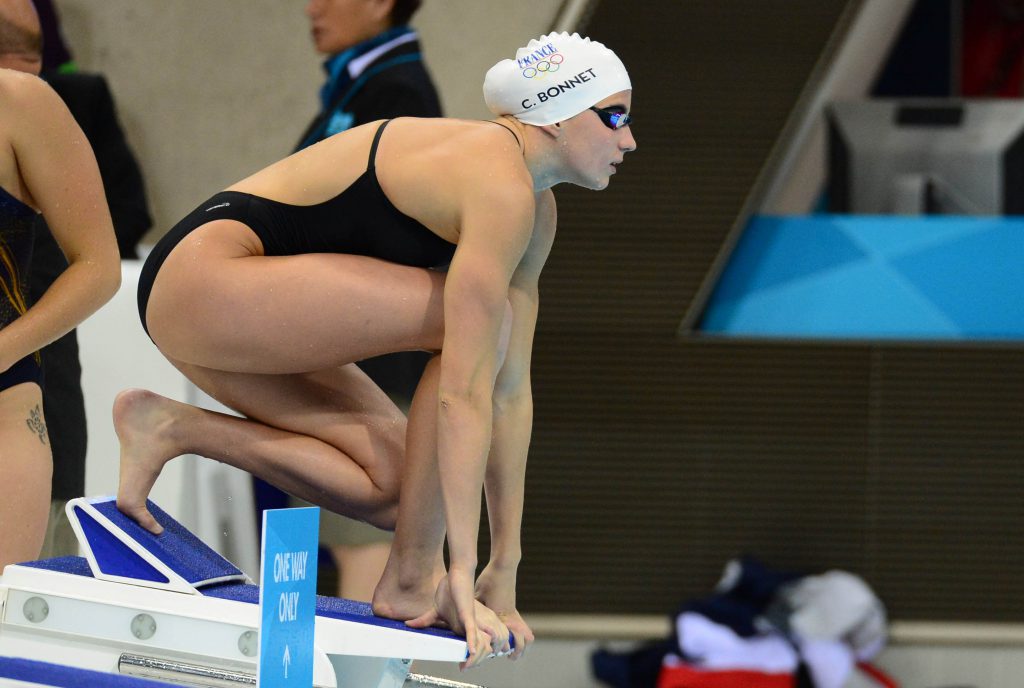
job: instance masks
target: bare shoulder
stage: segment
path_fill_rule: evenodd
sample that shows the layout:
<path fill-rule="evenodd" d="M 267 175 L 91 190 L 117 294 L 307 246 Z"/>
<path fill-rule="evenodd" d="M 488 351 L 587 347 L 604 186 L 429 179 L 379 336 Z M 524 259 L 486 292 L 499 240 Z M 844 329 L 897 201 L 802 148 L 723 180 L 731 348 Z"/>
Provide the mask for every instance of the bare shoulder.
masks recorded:
<path fill-rule="evenodd" d="M 531 226 L 539 196 L 533 191 L 533 181 L 527 168 L 517 141 L 506 128 L 498 125 L 481 124 L 480 129 L 467 143 L 466 149 L 461 156 L 464 161 L 460 175 L 470 196 L 489 205 L 496 210 L 515 211 L 517 216 L 529 218 Z"/>
<path fill-rule="evenodd" d="M 19 88 L 24 88 L 24 84 L 31 84 L 36 82 L 45 83 L 38 77 L 28 73 L 10 69 L 0 68 L 0 94 L 7 98 L 10 93 Z"/>
<path fill-rule="evenodd" d="M 23 198 L 50 218 L 57 218 L 71 206 L 67 199 L 81 197 L 83 205 L 95 206 L 97 189 L 102 200 L 102 189 L 93 152 L 85 136 L 61 98 L 45 81 L 33 75 L 0 70 L 0 138 L 3 142 L 5 155 L 0 173 L 5 181 L 23 190 Z"/>
<path fill-rule="evenodd" d="M 75 128 L 74 121 L 60 96 L 42 79 L 34 75 L 0 68 L 0 110 L 3 114 L 0 124 L 4 131 L 6 141 L 17 148 L 28 143 L 35 145 L 60 135 L 70 128 Z"/>
<path fill-rule="evenodd" d="M 459 174 L 464 190 L 465 207 L 483 210 L 494 220 L 514 222 L 526 231 L 532 229 L 535 218 L 537 199 L 532 187 L 532 180 L 517 149 L 510 152 L 500 139 L 496 145 L 493 141 L 483 141 L 465 156 L 465 167 Z M 511 137 L 505 134 L 511 142 Z"/>
<path fill-rule="evenodd" d="M 7 69 L 0 69 L 0 100 L 8 114 L 16 114 L 29 110 L 51 106 L 55 102 L 62 102 L 50 86 L 42 79 L 34 75 Z"/>
<path fill-rule="evenodd" d="M 65 155 L 72 156 L 72 152 L 64 147 L 86 140 L 64 102 L 48 83 L 34 75 L 0 68 L 0 110 L 4 115 L 0 120 L 0 124 L 3 128 L 6 141 L 20 157 L 31 151 L 36 152 L 48 149 L 58 157 Z"/>
<path fill-rule="evenodd" d="M 25 154 L 31 150 L 30 141 L 45 138 L 39 134 L 40 126 L 53 118 L 54 104 L 48 98 L 60 99 L 46 83 L 34 75 L 7 69 L 0 69 L 0 138 L 0 185 L 13 192 L 20 198 L 31 205 L 35 203 L 25 184 L 21 167 L 30 157 Z"/>

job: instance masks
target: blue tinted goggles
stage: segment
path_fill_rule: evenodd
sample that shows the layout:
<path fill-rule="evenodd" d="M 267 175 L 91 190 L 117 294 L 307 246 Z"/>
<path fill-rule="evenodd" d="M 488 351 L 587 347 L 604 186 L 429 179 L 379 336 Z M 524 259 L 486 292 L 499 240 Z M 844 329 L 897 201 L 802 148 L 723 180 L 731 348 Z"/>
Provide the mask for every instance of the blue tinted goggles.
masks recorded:
<path fill-rule="evenodd" d="M 609 109 L 604 109 L 593 106 L 588 109 L 597 113 L 603 124 L 610 129 L 617 130 L 630 125 L 632 121 L 631 115 L 620 111 Z"/>

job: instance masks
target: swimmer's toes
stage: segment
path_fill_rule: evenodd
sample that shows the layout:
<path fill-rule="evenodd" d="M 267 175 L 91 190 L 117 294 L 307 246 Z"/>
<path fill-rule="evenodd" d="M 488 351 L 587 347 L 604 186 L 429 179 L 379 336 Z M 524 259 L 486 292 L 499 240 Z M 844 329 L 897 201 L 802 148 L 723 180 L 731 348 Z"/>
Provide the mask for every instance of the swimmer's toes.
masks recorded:
<path fill-rule="evenodd" d="M 119 498 L 117 502 L 117 506 L 120 511 L 134 520 L 145 529 L 155 535 L 159 535 L 163 532 L 163 528 L 156 520 L 144 505 L 131 505 L 126 503 Z"/>
<path fill-rule="evenodd" d="M 437 612 L 436 609 L 431 609 L 418 617 L 405 621 L 406 625 L 412 628 L 416 628 L 421 629 L 443 624 L 446 628 L 447 625 Z"/>

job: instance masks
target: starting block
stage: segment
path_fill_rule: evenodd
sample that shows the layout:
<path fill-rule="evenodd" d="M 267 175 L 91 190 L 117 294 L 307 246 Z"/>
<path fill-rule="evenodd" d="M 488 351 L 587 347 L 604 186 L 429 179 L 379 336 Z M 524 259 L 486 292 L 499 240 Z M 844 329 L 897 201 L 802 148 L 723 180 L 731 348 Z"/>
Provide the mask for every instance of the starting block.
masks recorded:
<path fill-rule="evenodd" d="M 118 674 L 175 685 L 206 686 L 256 686 L 259 618 L 259 589 L 238 569 L 151 502 L 147 506 L 165 531 L 156 537 L 119 511 L 112 498 L 70 500 L 66 509 L 86 557 L 66 557 L 7 566 L 0 577 L 0 687 L 25 683 L 5 683 L 4 662 L 57 663 L 64 669 Z M 468 654 L 465 639 L 443 629 L 410 629 L 404 623 L 374 616 L 369 604 L 317 595 L 315 620 L 313 685 L 317 688 L 399 688 L 417 685 L 474 688 L 468 684 L 409 674 L 413 660 L 462 662 Z"/>

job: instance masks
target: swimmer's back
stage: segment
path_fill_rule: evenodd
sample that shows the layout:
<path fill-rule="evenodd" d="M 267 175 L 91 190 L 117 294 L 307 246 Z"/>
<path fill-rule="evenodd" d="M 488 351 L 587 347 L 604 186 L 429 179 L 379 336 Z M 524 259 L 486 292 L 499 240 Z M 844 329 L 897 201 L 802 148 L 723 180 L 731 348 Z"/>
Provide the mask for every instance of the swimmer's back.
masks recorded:
<path fill-rule="evenodd" d="M 504 127 L 489 122 L 435 118 L 399 118 L 390 122 L 380 139 L 374 160 L 369 157 L 374 136 L 382 122 L 372 122 L 333 136 L 288 157 L 231 186 L 228 190 L 239 191 L 294 205 L 314 205 L 332 198 L 351 185 L 372 163 L 376 168 L 376 175 L 383 192 L 399 211 L 417 220 L 446 241 L 457 243 L 462 197 L 483 185 L 517 183 L 529 188 L 531 183 L 517 139 Z"/>

